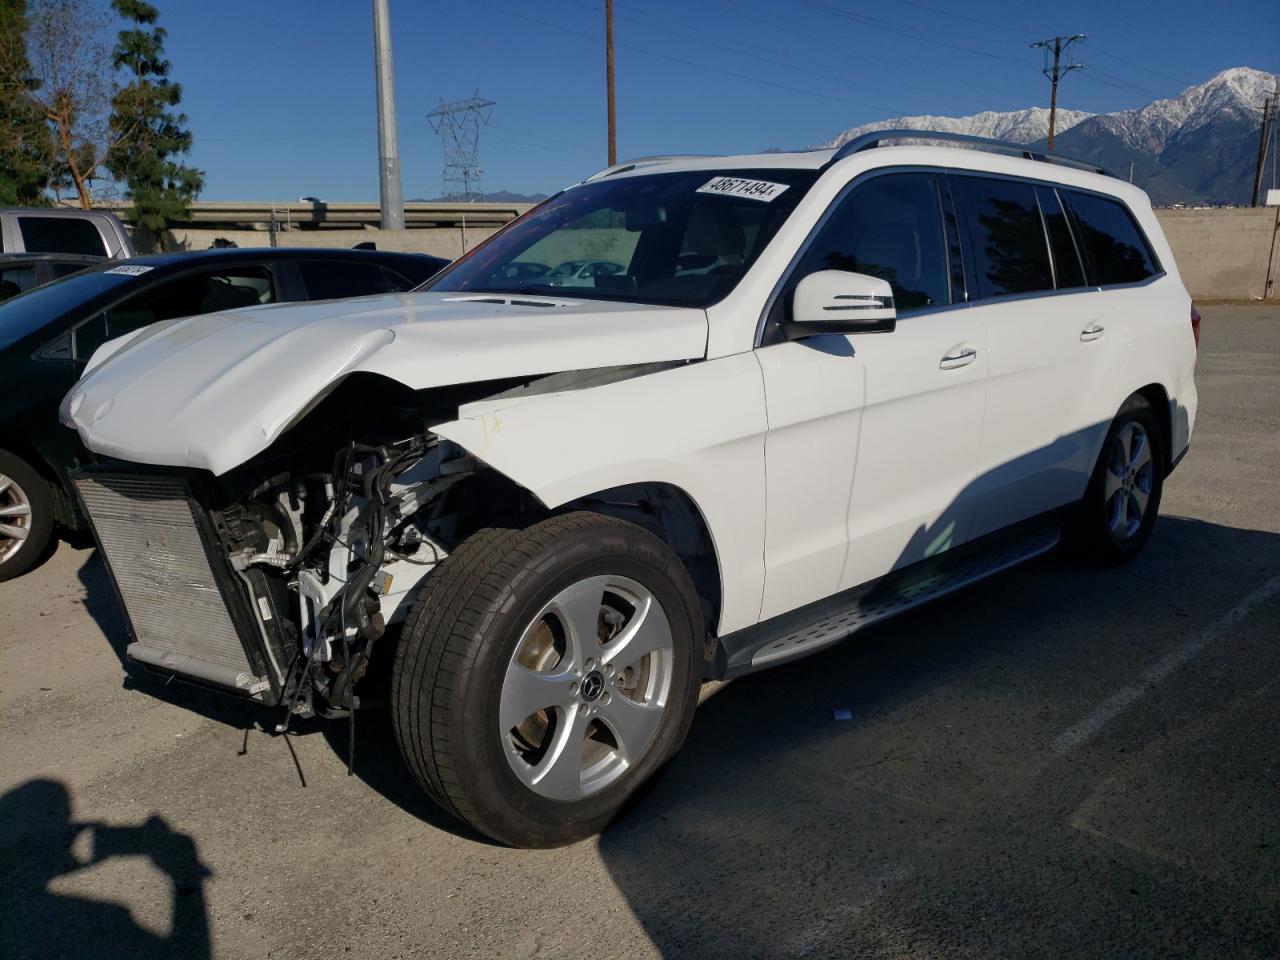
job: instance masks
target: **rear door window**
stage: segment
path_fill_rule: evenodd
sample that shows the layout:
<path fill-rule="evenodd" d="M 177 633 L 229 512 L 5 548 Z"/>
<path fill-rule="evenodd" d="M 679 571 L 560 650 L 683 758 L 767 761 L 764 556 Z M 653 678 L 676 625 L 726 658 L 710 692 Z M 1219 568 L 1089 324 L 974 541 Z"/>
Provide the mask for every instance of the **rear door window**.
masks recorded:
<path fill-rule="evenodd" d="M 307 290 L 309 299 L 318 300 L 337 299 L 394 292 L 399 288 L 391 285 L 381 266 L 375 263 L 332 260 L 299 260 L 297 265 Z"/>
<path fill-rule="evenodd" d="M 71 217 L 19 216 L 18 223 L 25 250 L 32 253 L 61 253 L 106 256 L 108 251 L 101 235 L 95 225 L 88 220 Z"/>
<path fill-rule="evenodd" d="M 1120 202 L 1096 195 L 1073 191 L 1064 191 L 1064 197 L 1074 216 L 1084 254 L 1089 265 L 1094 283 L 1104 285 L 1140 282 L 1156 274 L 1159 269 L 1150 247 L 1129 210 Z"/>
<path fill-rule="evenodd" d="M 1025 182 L 967 175 L 952 175 L 952 193 L 966 227 L 979 299 L 1054 290 L 1054 285 L 1046 237 L 1034 186 Z"/>
<path fill-rule="evenodd" d="M 833 269 L 860 273 L 885 279 L 891 285 L 898 310 L 905 311 L 949 304 L 949 271 L 937 182 L 933 174 L 907 173 L 876 176 L 854 188 L 842 201 L 814 239 L 791 280 L 791 289 L 804 277 L 816 271 Z"/>
<path fill-rule="evenodd" d="M 1056 191 L 1047 187 L 1037 187 L 1036 191 L 1044 217 L 1052 254 L 1057 289 L 1081 288 L 1087 285 L 1076 243 Z"/>

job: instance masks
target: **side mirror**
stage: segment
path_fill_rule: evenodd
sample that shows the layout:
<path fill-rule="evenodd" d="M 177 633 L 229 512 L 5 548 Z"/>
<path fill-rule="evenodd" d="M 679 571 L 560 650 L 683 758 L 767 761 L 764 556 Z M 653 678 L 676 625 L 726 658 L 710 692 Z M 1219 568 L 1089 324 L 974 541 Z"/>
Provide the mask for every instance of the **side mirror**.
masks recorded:
<path fill-rule="evenodd" d="M 852 334 L 894 331 L 896 324 L 896 312 L 892 289 L 888 281 L 864 274 L 838 270 L 822 270 L 810 274 L 802 279 L 794 291 L 791 318 L 780 326 L 788 341 L 824 334 Z"/>

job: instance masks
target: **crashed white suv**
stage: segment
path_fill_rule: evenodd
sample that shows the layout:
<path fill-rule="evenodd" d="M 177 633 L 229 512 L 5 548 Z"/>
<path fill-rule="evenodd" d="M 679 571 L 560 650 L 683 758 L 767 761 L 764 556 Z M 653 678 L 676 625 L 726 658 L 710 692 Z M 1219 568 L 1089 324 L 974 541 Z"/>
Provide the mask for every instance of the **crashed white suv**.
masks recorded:
<path fill-rule="evenodd" d="M 490 836 L 514 845 L 557 845 L 597 832 L 682 743 L 704 678 L 731 678 L 819 651 L 862 627 L 1051 549 L 1063 537 L 1095 562 L 1124 561 L 1150 536 L 1166 475 L 1186 450 L 1195 415 L 1196 317 L 1146 195 L 1122 181 L 1000 144 L 926 145 L 955 138 L 899 131 L 861 137 L 837 151 L 708 158 L 653 158 L 612 167 L 545 201 L 412 294 L 250 309 L 161 323 L 101 347 L 62 412 L 102 461 L 76 481 L 131 624 L 136 662 L 305 715 L 341 716 L 389 697 L 399 746 L 416 779 L 439 804 Z M 543 282 L 541 267 L 593 259 L 626 265 L 570 292 Z"/>

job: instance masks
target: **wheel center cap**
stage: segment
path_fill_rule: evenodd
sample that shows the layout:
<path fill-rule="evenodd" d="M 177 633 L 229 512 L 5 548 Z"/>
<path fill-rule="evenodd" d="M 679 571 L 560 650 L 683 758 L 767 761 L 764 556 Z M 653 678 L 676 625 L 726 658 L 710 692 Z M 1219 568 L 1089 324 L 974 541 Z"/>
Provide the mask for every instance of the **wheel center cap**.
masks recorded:
<path fill-rule="evenodd" d="M 595 702 L 601 695 L 604 688 L 604 677 L 599 671 L 593 671 L 583 678 L 580 687 L 581 699 L 587 703 Z"/>

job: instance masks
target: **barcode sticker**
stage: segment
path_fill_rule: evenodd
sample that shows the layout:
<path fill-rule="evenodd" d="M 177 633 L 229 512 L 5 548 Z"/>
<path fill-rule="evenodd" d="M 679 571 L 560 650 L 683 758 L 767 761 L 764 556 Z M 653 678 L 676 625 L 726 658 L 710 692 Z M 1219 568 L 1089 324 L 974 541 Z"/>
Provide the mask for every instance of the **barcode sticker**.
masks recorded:
<path fill-rule="evenodd" d="M 122 265 L 104 271 L 105 274 L 123 275 L 130 276 L 140 276 L 154 269 L 153 267 L 145 265 Z"/>
<path fill-rule="evenodd" d="M 695 192 L 701 193 L 739 197 L 770 203 L 788 189 L 789 185 L 770 182 L 722 176 L 714 178 Z"/>

